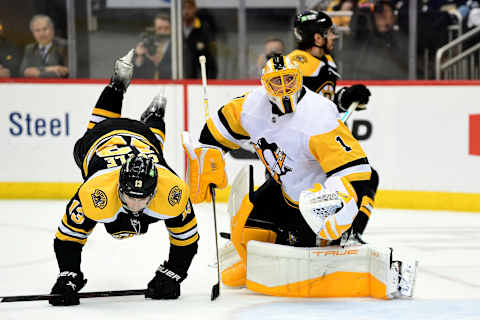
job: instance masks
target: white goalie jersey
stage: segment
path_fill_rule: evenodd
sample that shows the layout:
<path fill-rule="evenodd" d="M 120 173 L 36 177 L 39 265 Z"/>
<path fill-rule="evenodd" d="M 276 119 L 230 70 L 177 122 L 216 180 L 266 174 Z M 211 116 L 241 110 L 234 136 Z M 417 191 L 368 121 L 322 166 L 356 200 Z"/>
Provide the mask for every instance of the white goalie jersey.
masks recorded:
<path fill-rule="evenodd" d="M 370 166 L 363 150 L 358 142 L 352 135 L 348 128 L 339 120 L 339 115 L 335 105 L 329 100 L 313 92 L 306 88 L 297 105 L 295 112 L 283 115 L 276 115 L 263 86 L 258 88 L 249 93 L 234 99 L 222 107 L 218 113 L 212 114 L 207 123 L 208 128 L 217 142 L 230 149 L 236 149 L 247 140 L 252 143 L 259 157 L 275 180 L 281 185 L 285 200 L 290 204 L 297 207 L 301 191 L 314 187 L 315 183 L 324 183 L 328 177 L 333 176 L 345 177 L 349 182 L 369 179 L 371 172 Z"/>

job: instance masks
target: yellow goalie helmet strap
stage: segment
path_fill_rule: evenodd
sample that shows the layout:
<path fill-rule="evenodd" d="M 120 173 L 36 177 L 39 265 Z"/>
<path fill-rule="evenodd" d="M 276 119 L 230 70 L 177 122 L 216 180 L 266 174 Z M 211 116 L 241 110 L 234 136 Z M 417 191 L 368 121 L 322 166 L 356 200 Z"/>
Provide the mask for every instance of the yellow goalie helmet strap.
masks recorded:
<path fill-rule="evenodd" d="M 227 187 L 227 178 L 225 168 L 225 162 L 222 151 L 214 147 L 209 147 L 196 145 L 188 134 L 189 133 L 182 133 L 182 144 L 187 155 L 187 182 L 190 188 L 191 192 L 190 198 L 193 203 L 200 203 L 206 201 L 211 201 L 211 195 L 209 189 L 209 185 L 212 184 L 221 189 Z"/>

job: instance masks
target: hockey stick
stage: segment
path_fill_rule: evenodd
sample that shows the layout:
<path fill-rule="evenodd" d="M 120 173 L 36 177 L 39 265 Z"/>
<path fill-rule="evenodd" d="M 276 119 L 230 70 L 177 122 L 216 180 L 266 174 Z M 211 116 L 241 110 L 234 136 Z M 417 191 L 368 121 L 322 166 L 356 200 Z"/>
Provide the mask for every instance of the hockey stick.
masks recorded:
<path fill-rule="evenodd" d="M 348 109 L 347 110 L 344 114 L 341 119 L 341 121 L 345 123 L 350 117 L 356 109 L 358 107 L 359 103 L 357 102 L 352 102 Z"/>
<path fill-rule="evenodd" d="M 212 286 L 211 293 L 211 301 L 214 301 L 220 294 L 220 273 L 219 254 L 218 243 L 217 226 L 216 215 L 215 192 L 215 185 L 211 184 L 210 186 L 210 192 L 212 197 L 212 201 L 214 221 L 215 238 L 216 254 L 217 274 L 217 278 L 218 282 Z M 205 119 L 208 119 L 209 115 L 208 104 L 207 85 L 206 64 L 206 57 L 202 55 L 199 58 L 199 62 L 201 67 L 202 89 L 205 115 Z"/>
<path fill-rule="evenodd" d="M 210 186 L 210 190 L 212 197 L 212 203 L 214 220 L 215 240 L 216 251 L 217 273 L 217 280 L 218 282 L 212 287 L 211 294 L 211 301 L 215 300 L 220 294 L 220 274 L 219 253 L 218 245 L 217 226 L 216 214 L 215 193 L 215 186 L 211 184 Z"/>
<path fill-rule="evenodd" d="M 123 296 L 144 295 L 146 290 L 143 289 L 133 290 L 127 290 L 107 291 L 85 292 L 81 292 L 77 294 L 79 298 L 87 298 L 108 297 Z M 36 301 L 47 300 L 54 297 L 61 297 L 61 294 L 46 294 L 42 295 L 35 295 L 13 296 L 8 296 L 0 297 L 0 303 L 7 302 Z"/>

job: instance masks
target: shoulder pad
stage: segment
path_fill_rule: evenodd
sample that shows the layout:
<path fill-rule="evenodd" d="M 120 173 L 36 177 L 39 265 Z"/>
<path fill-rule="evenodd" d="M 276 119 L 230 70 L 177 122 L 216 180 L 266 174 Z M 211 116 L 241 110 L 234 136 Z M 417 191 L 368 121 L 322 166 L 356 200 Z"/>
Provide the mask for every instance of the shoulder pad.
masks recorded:
<path fill-rule="evenodd" d="M 78 194 L 86 217 L 98 222 L 110 222 L 114 220 L 122 206 L 118 193 L 118 181 L 120 169 L 118 166 L 117 168 L 102 170 L 98 172 L 86 181 L 80 188 Z"/>

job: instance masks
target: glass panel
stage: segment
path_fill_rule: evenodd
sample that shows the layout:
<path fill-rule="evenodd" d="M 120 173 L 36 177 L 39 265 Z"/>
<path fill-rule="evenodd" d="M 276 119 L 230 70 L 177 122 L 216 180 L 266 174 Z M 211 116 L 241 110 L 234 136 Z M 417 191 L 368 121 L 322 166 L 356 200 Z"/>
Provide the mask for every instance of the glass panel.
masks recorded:
<path fill-rule="evenodd" d="M 378 80 L 407 79 L 409 75 L 409 8 L 409 0 L 322 0 L 318 1 L 264 0 L 183 0 L 185 18 L 182 23 L 185 32 L 183 58 L 184 78 L 200 78 L 198 57 L 206 54 L 209 79 L 258 79 L 261 65 L 266 51 L 279 50 L 282 45 L 284 54 L 296 49 L 292 28 L 298 6 L 328 11 L 338 26 L 339 36 L 331 53 L 336 62 L 343 79 Z M 114 58 L 124 54 L 131 48 L 138 48 L 136 78 L 153 79 L 171 79 L 172 46 L 168 37 L 168 18 L 171 13 L 172 0 L 16 0 L 12 1 L 0 1 L 0 77 L 12 76 L 90 78 L 109 78 Z M 417 0 L 418 36 L 414 74 L 417 79 L 434 79 L 436 68 L 436 50 L 477 26 L 478 1 L 443 2 Z M 55 46 L 44 62 L 40 49 L 30 29 L 30 21 L 37 13 L 49 16 L 53 23 L 53 33 Z M 441 77 L 468 79 L 478 67 L 478 58 L 470 56 L 449 67 L 442 66 Z M 478 43 L 477 36 L 445 51 L 439 62 L 444 64 Z"/>
<path fill-rule="evenodd" d="M 129 49 L 136 48 L 134 78 L 143 79 L 171 79 L 172 73 L 171 65 L 172 51 L 171 39 L 170 4 L 163 1 L 92 1 L 89 35 L 90 51 L 90 61 L 89 72 L 91 78 L 102 78 L 109 77 L 111 73 L 114 59 L 127 53 Z"/>

